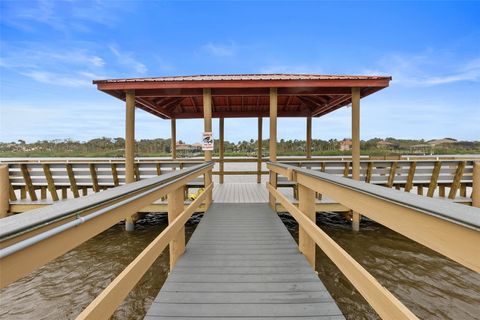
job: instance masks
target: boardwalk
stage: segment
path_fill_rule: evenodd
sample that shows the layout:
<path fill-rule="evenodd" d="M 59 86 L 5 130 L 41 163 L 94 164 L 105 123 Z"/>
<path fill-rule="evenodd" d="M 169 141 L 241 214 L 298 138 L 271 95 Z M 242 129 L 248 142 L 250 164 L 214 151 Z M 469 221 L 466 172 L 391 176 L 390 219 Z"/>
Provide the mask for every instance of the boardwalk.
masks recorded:
<path fill-rule="evenodd" d="M 196 229 L 189 242 L 185 253 L 180 259 L 166 281 L 147 314 L 146 319 L 211 319 L 248 319 L 271 318 L 294 319 L 344 319 L 341 312 L 326 289 L 300 252 L 295 242 L 277 215 L 265 204 L 252 204 L 213 204 Z"/>

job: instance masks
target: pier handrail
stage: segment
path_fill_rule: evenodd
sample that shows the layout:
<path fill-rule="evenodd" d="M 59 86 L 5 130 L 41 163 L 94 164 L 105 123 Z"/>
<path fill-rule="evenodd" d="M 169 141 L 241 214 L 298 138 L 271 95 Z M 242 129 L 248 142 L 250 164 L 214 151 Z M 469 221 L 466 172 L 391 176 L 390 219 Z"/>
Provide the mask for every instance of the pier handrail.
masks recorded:
<path fill-rule="evenodd" d="M 480 239 L 480 209 L 451 203 L 441 200 L 422 197 L 362 182 L 285 164 L 268 162 L 267 167 L 275 177 L 268 185 L 269 194 L 284 207 L 295 219 L 299 225 L 299 249 L 314 267 L 315 255 L 315 244 L 319 246 L 383 319 L 417 319 L 409 310 L 331 238 L 315 224 L 315 192 L 324 194 L 349 208 L 446 256 L 475 271 L 480 272 L 480 254 L 478 250 Z M 276 175 L 282 175 L 297 183 L 299 188 L 299 202 L 297 207 L 283 194 L 276 189 Z"/>
<path fill-rule="evenodd" d="M 125 185 L 81 198 L 64 201 L 51 206 L 30 211 L 21 215 L 12 216 L 0 219 L 0 267 L 2 271 L 0 277 L 0 288 L 5 286 L 70 250 L 89 239 L 162 197 L 175 193 L 176 198 L 168 203 L 183 210 L 183 189 L 186 183 L 201 175 L 211 174 L 213 163 L 208 162 L 161 176 Z M 195 210 L 212 190 L 212 185 L 206 187 L 199 199 L 191 203 L 188 210 Z M 207 209 L 210 203 L 206 203 Z"/>

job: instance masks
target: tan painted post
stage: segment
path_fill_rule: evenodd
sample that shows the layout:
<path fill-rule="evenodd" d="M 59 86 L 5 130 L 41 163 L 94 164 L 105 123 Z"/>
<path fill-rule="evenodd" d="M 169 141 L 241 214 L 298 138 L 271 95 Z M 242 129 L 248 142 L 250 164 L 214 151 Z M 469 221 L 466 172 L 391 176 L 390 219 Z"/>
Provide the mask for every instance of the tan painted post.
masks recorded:
<path fill-rule="evenodd" d="M 176 159 L 177 158 L 176 141 L 176 120 L 177 119 L 173 118 L 171 120 L 171 149 L 172 159 Z"/>
<path fill-rule="evenodd" d="M 219 119 L 219 166 L 220 172 L 219 177 L 219 181 L 222 185 L 224 182 L 224 119 L 223 117 Z"/>
<path fill-rule="evenodd" d="M 309 116 L 305 119 L 307 119 L 306 124 L 306 158 L 310 159 L 312 156 L 312 118 L 313 117 Z"/>
<path fill-rule="evenodd" d="M 277 111 L 278 105 L 277 88 L 270 88 L 270 125 L 269 148 L 269 159 L 272 163 L 277 161 L 277 156 L 276 152 L 277 146 Z M 277 186 L 277 173 L 270 171 L 270 183 L 275 189 Z M 275 211 L 276 205 L 276 201 L 275 197 L 271 194 L 269 194 L 269 203 L 271 208 Z"/>
<path fill-rule="evenodd" d="M 306 217 L 312 221 L 316 222 L 315 201 L 315 192 L 312 190 L 298 183 L 299 208 Z M 315 254 L 316 244 L 313 239 L 309 236 L 303 228 L 299 224 L 299 249 L 305 256 L 311 266 L 315 271 Z"/>
<path fill-rule="evenodd" d="M 171 193 L 167 195 L 168 220 L 170 224 L 177 218 L 179 214 L 183 212 L 184 208 L 184 191 L 182 186 Z M 172 270 L 180 256 L 184 253 L 185 249 L 185 226 L 183 226 L 169 244 L 170 258 L 170 270 Z"/>
<path fill-rule="evenodd" d="M 203 100 L 204 122 L 204 132 L 212 132 L 212 102 L 211 89 L 207 88 L 203 90 Z M 212 183 L 212 175 L 211 171 L 205 174 L 205 188 Z M 212 192 L 210 191 L 206 198 L 205 203 L 206 211 L 210 205 L 212 201 Z M 205 151 L 204 156 L 206 161 L 212 161 L 212 151 Z"/>
<path fill-rule="evenodd" d="M 9 212 L 10 206 L 9 200 L 10 196 L 10 185 L 9 178 L 8 165 L 0 165 L 0 218 L 7 217 Z"/>
<path fill-rule="evenodd" d="M 359 180 L 360 176 L 360 88 L 352 88 L 352 179 Z M 352 222 L 352 226 L 353 230 L 358 231 L 360 226 L 360 221 L 361 217 L 359 213 L 353 212 Z"/>
<path fill-rule="evenodd" d="M 135 92 L 132 90 L 126 90 L 126 109 L 125 142 L 125 180 L 126 184 L 130 183 L 135 182 L 134 171 L 134 164 L 135 142 Z M 125 226 L 127 231 L 134 231 L 134 216 L 126 216 Z"/>
<path fill-rule="evenodd" d="M 263 118 L 262 117 L 258 117 L 258 126 L 257 147 L 257 183 L 261 183 L 262 160 L 262 153 L 263 149 L 262 140 L 263 122 Z"/>
<path fill-rule="evenodd" d="M 472 192 L 472 206 L 476 207 L 480 207 L 480 162 L 476 161 L 478 162 L 474 162 L 473 167 L 473 173 Z"/>

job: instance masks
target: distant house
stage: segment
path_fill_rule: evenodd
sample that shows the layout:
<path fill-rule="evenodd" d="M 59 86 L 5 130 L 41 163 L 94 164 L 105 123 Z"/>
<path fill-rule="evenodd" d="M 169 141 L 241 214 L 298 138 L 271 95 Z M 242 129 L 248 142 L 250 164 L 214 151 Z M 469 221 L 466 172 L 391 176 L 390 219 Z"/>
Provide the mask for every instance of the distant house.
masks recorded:
<path fill-rule="evenodd" d="M 202 145 L 201 143 L 187 144 L 181 144 L 177 143 L 176 145 L 176 149 L 178 153 L 178 156 L 188 157 L 192 157 L 193 156 L 197 153 L 201 151 L 202 151 Z"/>
<path fill-rule="evenodd" d="M 389 150 L 393 149 L 397 149 L 399 146 L 398 144 L 387 141 L 382 140 L 382 141 L 377 142 L 376 147 L 380 149 L 389 149 Z"/>
<path fill-rule="evenodd" d="M 350 151 L 352 148 L 352 140 L 350 139 L 342 139 L 344 140 L 340 141 L 340 151 Z"/>
<path fill-rule="evenodd" d="M 453 143 L 454 143 L 458 141 L 456 139 L 448 138 L 445 138 L 441 139 L 436 139 L 427 141 L 428 144 L 432 146 L 436 146 L 437 145 Z"/>
<path fill-rule="evenodd" d="M 432 152 L 433 146 L 429 144 L 418 144 L 416 145 L 412 145 L 410 148 L 410 153 L 415 154 L 431 154 Z"/>

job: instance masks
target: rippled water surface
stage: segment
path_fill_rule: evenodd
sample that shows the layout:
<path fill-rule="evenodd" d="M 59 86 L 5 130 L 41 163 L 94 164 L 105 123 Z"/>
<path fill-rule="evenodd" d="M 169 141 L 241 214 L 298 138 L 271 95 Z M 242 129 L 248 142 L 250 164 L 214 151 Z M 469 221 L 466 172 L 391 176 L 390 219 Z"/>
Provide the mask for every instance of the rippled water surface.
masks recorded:
<path fill-rule="evenodd" d="M 480 319 L 480 276 L 450 260 L 388 229 L 370 221 L 362 221 L 362 230 L 356 234 L 340 215 L 321 214 L 317 220 L 318 225 L 324 230 L 421 319 Z M 0 291 L 0 319 L 72 319 L 82 311 L 141 251 L 151 241 L 166 227 L 166 219 L 158 216 L 149 215 L 133 234 L 124 232 L 121 225 L 115 226 L 21 280 Z M 317 250 L 317 269 L 320 277 L 339 305 L 347 319 L 377 319 L 376 314 L 360 295 L 325 255 Z M 168 250 L 166 250 L 114 314 L 114 319 L 141 319 L 160 289 L 168 273 Z M 297 238 L 298 226 L 289 215 L 281 215 L 282 219 L 292 234 Z M 187 225 L 187 238 L 191 235 L 201 216 L 195 216 Z"/>

